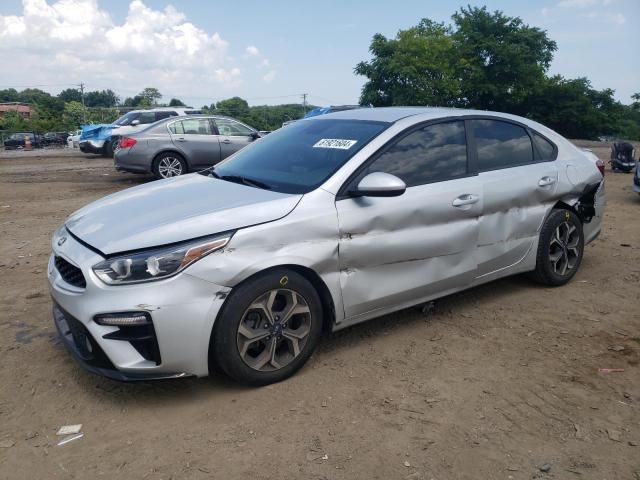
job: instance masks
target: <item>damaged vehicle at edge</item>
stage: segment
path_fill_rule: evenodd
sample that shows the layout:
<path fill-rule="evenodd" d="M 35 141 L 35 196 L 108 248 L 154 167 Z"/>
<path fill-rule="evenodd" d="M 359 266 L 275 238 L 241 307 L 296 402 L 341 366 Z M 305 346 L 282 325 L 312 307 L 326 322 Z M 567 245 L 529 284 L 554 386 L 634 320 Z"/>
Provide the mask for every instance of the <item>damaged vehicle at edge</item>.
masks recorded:
<path fill-rule="evenodd" d="M 243 383 L 261 385 L 284 380 L 302 367 L 318 343 L 322 332 L 335 330 L 510 275 L 528 272 L 539 282 L 553 287 L 567 283 L 580 267 L 585 245 L 599 236 L 605 203 L 603 163 L 551 130 L 531 120 L 500 113 L 452 109 L 395 107 L 351 110 L 299 121 L 255 142 L 208 170 L 135 187 L 103 198 L 73 213 L 54 234 L 48 272 L 55 324 L 66 347 L 87 370 L 123 381 L 207 375 L 218 370 Z"/>

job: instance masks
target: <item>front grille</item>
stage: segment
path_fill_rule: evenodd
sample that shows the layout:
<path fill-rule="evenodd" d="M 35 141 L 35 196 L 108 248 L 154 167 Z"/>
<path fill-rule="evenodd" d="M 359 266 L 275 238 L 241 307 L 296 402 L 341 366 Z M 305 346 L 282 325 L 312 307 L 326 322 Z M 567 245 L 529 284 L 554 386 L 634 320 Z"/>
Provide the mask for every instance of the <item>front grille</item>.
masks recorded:
<path fill-rule="evenodd" d="M 70 284 L 79 288 L 86 288 L 86 281 L 82 272 L 79 268 L 73 265 L 61 257 L 55 255 L 55 266 L 58 271 L 64 280 L 66 282 Z"/>

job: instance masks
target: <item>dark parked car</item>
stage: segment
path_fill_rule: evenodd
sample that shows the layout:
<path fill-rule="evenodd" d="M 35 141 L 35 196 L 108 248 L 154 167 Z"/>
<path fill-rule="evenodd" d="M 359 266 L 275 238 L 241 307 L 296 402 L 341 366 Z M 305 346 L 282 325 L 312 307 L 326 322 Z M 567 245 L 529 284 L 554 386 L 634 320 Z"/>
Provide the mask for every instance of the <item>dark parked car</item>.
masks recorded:
<path fill-rule="evenodd" d="M 33 148 L 40 148 L 42 145 L 42 136 L 36 134 L 32 132 L 21 132 L 12 134 L 8 139 L 4 141 L 4 146 L 5 150 L 24 148 L 25 144 L 25 138 L 28 137 Z"/>
<path fill-rule="evenodd" d="M 614 171 L 621 171 L 627 173 L 629 173 L 633 171 L 635 167 L 634 152 L 634 146 L 628 142 L 616 142 L 612 144 L 611 152 L 610 163 Z"/>
<path fill-rule="evenodd" d="M 52 145 L 59 145 L 61 146 L 66 144 L 69 133 L 67 132 L 49 132 L 44 134 L 43 139 L 43 144 L 47 146 Z"/>
<path fill-rule="evenodd" d="M 167 178 L 206 168 L 216 164 L 262 136 L 260 132 L 234 119 L 218 116 L 190 116 L 170 117 L 155 123 L 140 131 L 124 136 L 121 140 L 114 156 L 115 169 L 141 173 L 153 173 L 156 178 Z"/>

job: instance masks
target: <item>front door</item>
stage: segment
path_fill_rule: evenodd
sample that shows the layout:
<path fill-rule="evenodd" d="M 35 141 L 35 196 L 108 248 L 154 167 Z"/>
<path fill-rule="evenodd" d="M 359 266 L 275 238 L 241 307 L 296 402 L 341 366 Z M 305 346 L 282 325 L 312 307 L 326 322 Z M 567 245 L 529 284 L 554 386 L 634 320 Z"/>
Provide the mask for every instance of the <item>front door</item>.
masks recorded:
<path fill-rule="evenodd" d="M 339 248 L 340 278 L 346 317 L 350 319 L 377 310 L 416 303 L 469 286 L 475 278 L 477 266 L 475 251 L 478 238 L 478 220 L 482 207 L 481 188 L 468 163 L 464 121 L 450 121 L 413 128 L 370 160 L 351 183 L 354 187 L 366 174 L 379 171 L 392 174 L 402 179 L 408 187 L 402 196 L 387 198 L 359 197 L 338 199 L 336 203 L 340 233 Z"/>
<path fill-rule="evenodd" d="M 169 124 L 172 142 L 184 155 L 191 168 L 205 168 L 214 165 L 220 161 L 220 148 L 218 137 L 214 134 L 210 120 L 207 118 L 189 118 Z"/>
<path fill-rule="evenodd" d="M 215 118 L 215 124 L 220 135 L 219 139 L 221 148 L 221 158 L 223 159 L 231 155 L 237 151 L 243 148 L 255 140 L 255 131 L 241 123 L 230 119 L 222 118 Z"/>

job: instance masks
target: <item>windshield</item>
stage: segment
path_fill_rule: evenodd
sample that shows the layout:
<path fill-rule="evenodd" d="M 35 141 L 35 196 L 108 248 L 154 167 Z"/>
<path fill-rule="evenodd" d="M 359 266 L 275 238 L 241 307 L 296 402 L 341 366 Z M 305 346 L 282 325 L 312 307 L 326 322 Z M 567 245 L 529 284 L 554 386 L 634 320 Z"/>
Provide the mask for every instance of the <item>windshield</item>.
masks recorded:
<path fill-rule="evenodd" d="M 350 159 L 356 153 L 390 125 L 384 122 L 349 120 L 318 119 L 298 122 L 263 137 L 215 167 L 215 176 L 219 178 L 241 178 L 275 191 L 286 193 L 302 194 L 312 191 L 323 183 Z"/>
<path fill-rule="evenodd" d="M 131 122 L 132 121 L 138 117 L 139 113 L 133 112 L 129 112 L 119 118 L 113 122 L 113 124 L 121 126 L 125 126 L 130 124 Z"/>

